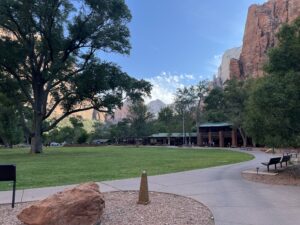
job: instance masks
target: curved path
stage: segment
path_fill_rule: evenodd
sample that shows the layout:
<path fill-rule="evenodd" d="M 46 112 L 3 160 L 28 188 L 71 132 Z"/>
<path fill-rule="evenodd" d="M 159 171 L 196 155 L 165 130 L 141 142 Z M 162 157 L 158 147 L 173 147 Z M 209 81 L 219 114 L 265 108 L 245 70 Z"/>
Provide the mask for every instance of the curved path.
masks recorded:
<path fill-rule="evenodd" d="M 215 218 L 216 225 L 293 225 L 300 224 L 300 187 L 269 185 L 247 181 L 241 177 L 241 171 L 249 169 L 255 169 L 262 162 L 269 160 L 270 155 L 257 151 L 249 152 L 255 156 L 255 160 L 237 164 L 178 173 L 149 177 L 149 190 L 172 193 L 190 197 L 202 202 L 210 208 Z M 117 189 L 124 190 L 136 189 L 139 184 L 139 179 L 131 179 L 117 181 L 105 182 L 105 184 Z"/>
<path fill-rule="evenodd" d="M 224 166 L 170 174 L 148 177 L 149 187 L 150 191 L 155 191 L 172 193 L 190 197 L 203 203 L 210 208 L 215 218 L 216 225 L 293 225 L 300 224 L 300 187 L 292 186 L 281 186 L 256 183 L 244 180 L 241 176 L 241 171 L 249 169 L 255 169 L 260 163 L 269 159 L 271 155 L 256 151 L 249 152 L 254 155 L 255 159 L 247 162 Z M 138 190 L 140 179 L 136 178 L 133 179 L 119 180 L 99 183 L 102 192 L 120 190 Z M 52 188 L 32 189 L 28 190 L 18 191 L 17 196 L 17 201 L 21 201 L 39 200 L 66 187 L 54 187 Z M 9 202 L 11 192 L 0 192 L 0 202 Z"/>

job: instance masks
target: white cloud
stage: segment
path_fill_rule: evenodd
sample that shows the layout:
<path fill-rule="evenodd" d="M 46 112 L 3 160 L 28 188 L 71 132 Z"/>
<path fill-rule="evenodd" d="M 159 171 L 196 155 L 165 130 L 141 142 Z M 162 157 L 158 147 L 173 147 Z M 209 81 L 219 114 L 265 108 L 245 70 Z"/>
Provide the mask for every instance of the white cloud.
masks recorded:
<path fill-rule="evenodd" d="M 223 54 L 217 54 L 219 55 L 214 55 L 213 59 L 212 64 L 213 65 L 216 67 L 219 67 L 221 63 Z"/>
<path fill-rule="evenodd" d="M 221 65 L 223 54 L 218 54 L 213 56 L 208 60 L 207 64 L 207 66 L 206 70 L 211 74 L 210 77 L 211 78 L 217 73 L 218 69 L 219 66 Z"/>
<path fill-rule="evenodd" d="M 173 102 L 174 100 L 174 94 L 178 88 L 182 88 L 186 86 L 190 86 L 191 82 L 196 83 L 196 79 L 194 75 L 192 74 L 173 74 L 169 72 L 161 72 L 161 74 L 147 79 L 146 80 L 150 82 L 153 86 L 151 94 L 151 98 L 145 98 L 145 102 L 147 103 L 153 100 L 159 99 L 163 101 L 164 103 L 169 104 Z"/>
<path fill-rule="evenodd" d="M 195 80 L 195 79 L 194 75 L 190 74 L 186 74 L 185 77 L 190 80 Z"/>

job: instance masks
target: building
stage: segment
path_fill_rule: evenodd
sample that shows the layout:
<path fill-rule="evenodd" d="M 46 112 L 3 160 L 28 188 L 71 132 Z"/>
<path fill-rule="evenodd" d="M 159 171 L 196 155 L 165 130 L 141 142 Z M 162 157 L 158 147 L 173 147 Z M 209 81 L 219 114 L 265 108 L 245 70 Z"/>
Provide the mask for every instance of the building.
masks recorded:
<path fill-rule="evenodd" d="M 169 145 L 176 146 L 183 145 L 184 141 L 184 137 L 185 139 L 187 144 L 194 145 L 197 143 L 197 134 L 195 133 L 186 133 L 185 137 L 183 134 L 184 133 L 159 133 L 155 134 L 152 134 L 148 139 L 148 144 L 153 145 Z"/>
<path fill-rule="evenodd" d="M 234 128 L 232 124 L 230 123 L 225 122 L 221 122 L 219 123 L 205 123 L 200 125 L 198 129 L 199 129 L 199 131 L 197 139 L 197 145 L 200 146 L 223 147 L 239 147 L 243 145 L 243 141 L 241 136 L 238 130 Z M 249 138 L 248 143 L 251 143 L 251 140 Z"/>
<path fill-rule="evenodd" d="M 162 145 L 179 146 L 183 145 L 185 139 L 185 143 L 189 145 L 194 145 L 206 147 L 239 147 L 243 146 L 243 141 L 239 131 L 233 127 L 232 123 L 222 122 L 217 123 L 204 123 L 199 126 L 199 132 L 197 137 L 197 133 L 186 133 L 185 137 L 183 133 L 161 133 L 153 134 L 144 140 L 144 144 L 155 145 Z M 251 139 L 247 139 L 247 143 L 251 145 L 252 143 Z"/>

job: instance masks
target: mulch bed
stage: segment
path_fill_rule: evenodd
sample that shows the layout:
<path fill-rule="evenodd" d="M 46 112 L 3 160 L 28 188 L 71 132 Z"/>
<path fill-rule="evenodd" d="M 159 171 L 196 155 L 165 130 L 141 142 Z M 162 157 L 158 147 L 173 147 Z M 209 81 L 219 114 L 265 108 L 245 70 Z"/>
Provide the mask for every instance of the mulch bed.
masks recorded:
<path fill-rule="evenodd" d="M 170 194 L 151 192 L 150 197 L 151 203 L 145 206 L 136 204 L 138 197 L 138 192 L 111 192 L 109 193 L 104 193 L 106 203 L 106 207 L 102 219 L 101 225 L 214 225 L 213 215 L 207 207 L 200 203 L 192 199 Z M 0 225 L 24 225 L 15 216 L 24 208 L 31 203 L 16 204 L 15 209 L 11 209 L 9 205 L 0 205 Z"/>
<path fill-rule="evenodd" d="M 268 184 L 279 185 L 287 185 L 300 186 L 300 165 L 296 165 L 298 166 L 290 166 L 286 168 L 280 169 L 278 169 L 278 175 L 273 176 L 256 174 L 242 174 L 243 178 L 247 180 Z"/>

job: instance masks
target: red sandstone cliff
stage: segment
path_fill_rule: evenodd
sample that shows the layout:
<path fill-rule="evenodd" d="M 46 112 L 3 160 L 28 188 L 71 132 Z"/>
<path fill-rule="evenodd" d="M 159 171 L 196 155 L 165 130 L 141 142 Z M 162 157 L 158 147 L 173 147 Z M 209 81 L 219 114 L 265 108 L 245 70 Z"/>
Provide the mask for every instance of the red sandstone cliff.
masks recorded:
<path fill-rule="evenodd" d="M 242 78 L 251 77 L 260 77 L 264 75 L 263 70 L 263 66 L 267 60 L 267 51 L 271 48 L 275 46 L 277 42 L 276 38 L 276 34 L 279 30 L 281 25 L 285 23 L 290 23 L 300 16 L 300 0 L 270 0 L 262 5 L 253 5 L 249 8 L 242 49 L 240 60 L 232 59 L 230 63 L 230 77 L 238 77 Z"/>

